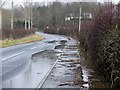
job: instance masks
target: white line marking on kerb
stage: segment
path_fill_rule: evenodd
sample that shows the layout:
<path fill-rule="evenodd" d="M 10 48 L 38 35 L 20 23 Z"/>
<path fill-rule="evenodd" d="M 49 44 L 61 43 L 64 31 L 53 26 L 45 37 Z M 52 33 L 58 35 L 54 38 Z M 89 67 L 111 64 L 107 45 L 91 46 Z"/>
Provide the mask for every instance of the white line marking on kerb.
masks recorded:
<path fill-rule="evenodd" d="M 21 54 L 25 52 L 26 51 L 21 51 L 23 52 L 20 52 L 16 54 L 10 56 L 6 58 L 2 59 L 2 61 L 4 61 L 8 59 L 12 58 Z"/>

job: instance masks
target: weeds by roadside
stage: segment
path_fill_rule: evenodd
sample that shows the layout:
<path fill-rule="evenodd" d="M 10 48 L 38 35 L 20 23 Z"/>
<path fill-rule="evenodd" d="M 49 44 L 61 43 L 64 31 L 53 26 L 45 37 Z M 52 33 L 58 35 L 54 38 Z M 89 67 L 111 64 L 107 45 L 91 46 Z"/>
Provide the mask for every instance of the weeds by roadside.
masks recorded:
<path fill-rule="evenodd" d="M 16 40 L 11 39 L 7 39 L 2 41 L 0 41 L 1 46 L 0 47 L 2 47 L 2 48 L 15 45 L 25 43 L 35 42 L 36 41 L 41 40 L 45 37 L 38 35 L 32 35 L 19 39 L 14 39 Z"/>

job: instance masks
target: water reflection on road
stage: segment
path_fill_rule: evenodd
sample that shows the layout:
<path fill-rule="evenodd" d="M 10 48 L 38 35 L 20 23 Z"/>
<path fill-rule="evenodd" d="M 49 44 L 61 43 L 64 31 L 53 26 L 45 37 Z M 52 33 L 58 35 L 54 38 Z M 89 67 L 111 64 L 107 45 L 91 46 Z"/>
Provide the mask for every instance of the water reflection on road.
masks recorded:
<path fill-rule="evenodd" d="M 53 52 L 42 52 L 48 50 L 53 50 L 54 47 L 58 44 L 60 40 L 63 40 L 67 38 L 55 35 L 51 35 L 42 33 L 39 34 L 41 34 L 46 37 L 45 38 L 41 43 L 39 42 L 34 42 L 39 44 L 39 47 L 34 49 L 35 50 L 27 51 L 26 50 L 25 54 L 22 54 L 18 56 L 14 57 L 14 59 L 10 58 L 12 59 L 12 63 L 11 60 L 6 60 L 6 61 L 2 63 L 2 67 L 5 67 L 2 69 L 6 69 L 2 71 L 5 72 L 5 73 L 6 74 L 2 73 L 3 74 L 2 78 L 3 80 L 2 84 L 2 88 L 36 88 L 40 81 L 41 81 L 48 71 L 52 66 L 52 65 L 55 61 L 56 60 L 55 55 L 55 53 Z M 34 57 L 28 59 L 28 57 L 31 57 L 31 53 L 34 54 L 36 52 L 41 52 L 32 56 Z M 47 42 L 52 42 L 50 41 L 54 40 L 57 42 L 49 43 Z M 14 65 L 19 66 L 19 67 L 12 69 L 14 66 L 16 66 Z M 50 57 L 49 56 L 44 56 L 46 55 L 50 55 Z M 54 56 L 55 57 L 51 57 L 53 54 Z M 7 70 L 10 69 L 11 69 L 13 70 Z M 25 62 L 25 63 L 23 62 L 24 60 Z M 41 54 L 43 55 L 38 55 Z M 58 54 L 57 52 L 56 54 Z M 22 64 L 23 63 L 25 64 Z"/>
<path fill-rule="evenodd" d="M 31 63 L 30 64 L 25 71 L 24 71 L 18 75 L 14 77 L 13 77 L 9 80 L 5 80 L 7 81 L 3 82 L 3 88 L 33 88 L 37 87 L 38 83 L 42 80 L 44 76 L 48 71 L 50 67 L 51 67 L 54 62 L 56 58 L 54 57 L 49 58 L 44 56 L 45 54 L 45 52 L 43 56 L 43 52 L 42 51 L 42 55 L 37 54 L 34 56 L 33 57 L 31 60 Z"/>

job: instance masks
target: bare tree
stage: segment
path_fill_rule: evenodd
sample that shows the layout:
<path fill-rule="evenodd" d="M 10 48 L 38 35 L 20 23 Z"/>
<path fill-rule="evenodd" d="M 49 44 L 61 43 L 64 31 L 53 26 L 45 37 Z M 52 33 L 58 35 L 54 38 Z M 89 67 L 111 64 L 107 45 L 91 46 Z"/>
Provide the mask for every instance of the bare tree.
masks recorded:
<path fill-rule="evenodd" d="M 0 8 L 0 31 L 2 28 L 2 10 Z"/>
<path fill-rule="evenodd" d="M 25 9 L 24 11 L 25 15 L 25 29 L 30 29 L 28 30 L 32 29 L 32 23 L 33 25 L 32 20 L 32 0 L 28 1 L 30 2 L 26 2 L 24 3 Z"/>
<path fill-rule="evenodd" d="M 0 8 L 2 8 L 6 2 L 6 0 L 2 1 L 0 1 Z"/>
<path fill-rule="evenodd" d="M 13 0 L 11 2 L 12 11 L 11 9 L 11 30 L 13 30 L 13 21 L 14 23 L 13 18 L 13 4 L 14 6 Z"/>
<path fill-rule="evenodd" d="M 26 7 L 27 2 L 24 3 L 25 8 L 24 6 L 24 11 L 25 23 L 25 29 L 27 29 L 27 5 Z"/>
<path fill-rule="evenodd" d="M 33 5 L 32 4 L 32 0 L 30 2 L 30 18 L 31 22 L 30 20 L 31 26 L 30 28 L 32 29 L 33 24 L 32 19 L 33 19 L 32 16 L 33 14 L 32 9 Z"/>
<path fill-rule="evenodd" d="M 1 2 L 3 1 L 0 1 L 0 30 L 2 30 L 2 8 L 4 5 L 6 1 L 6 0 L 5 1 Z"/>

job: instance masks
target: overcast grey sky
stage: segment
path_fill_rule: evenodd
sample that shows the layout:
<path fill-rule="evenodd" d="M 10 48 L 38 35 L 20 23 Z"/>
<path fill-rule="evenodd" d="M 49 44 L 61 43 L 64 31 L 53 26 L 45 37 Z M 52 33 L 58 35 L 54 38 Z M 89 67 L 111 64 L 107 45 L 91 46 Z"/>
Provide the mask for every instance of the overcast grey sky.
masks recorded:
<path fill-rule="evenodd" d="M 34 2 L 51 2 L 56 1 L 69 2 L 80 2 L 80 1 L 85 2 L 89 2 L 102 1 L 100 2 L 107 1 L 111 1 L 116 2 L 120 1 L 120 0 L 32 0 Z M 16 2 L 21 2 L 30 1 L 30 0 L 12 0 Z M 9 1 L 11 0 L 7 0 Z"/>
<path fill-rule="evenodd" d="M 108 2 L 108 1 L 111 1 L 115 3 L 119 2 L 120 0 L 13 0 L 15 5 L 19 5 L 22 4 L 23 2 L 29 2 L 32 1 L 32 2 L 46 2 L 47 3 L 47 2 L 61 1 L 61 2 L 81 2 L 82 1 L 82 2 L 95 2 L 98 1 L 98 2 Z M 10 8 L 11 5 L 11 2 L 12 0 L 6 0 L 6 4 L 4 5 L 4 7 Z M 5 0 L 2 0 L 2 2 L 5 1 Z M 1 1 L 1 0 L 0 0 Z"/>

